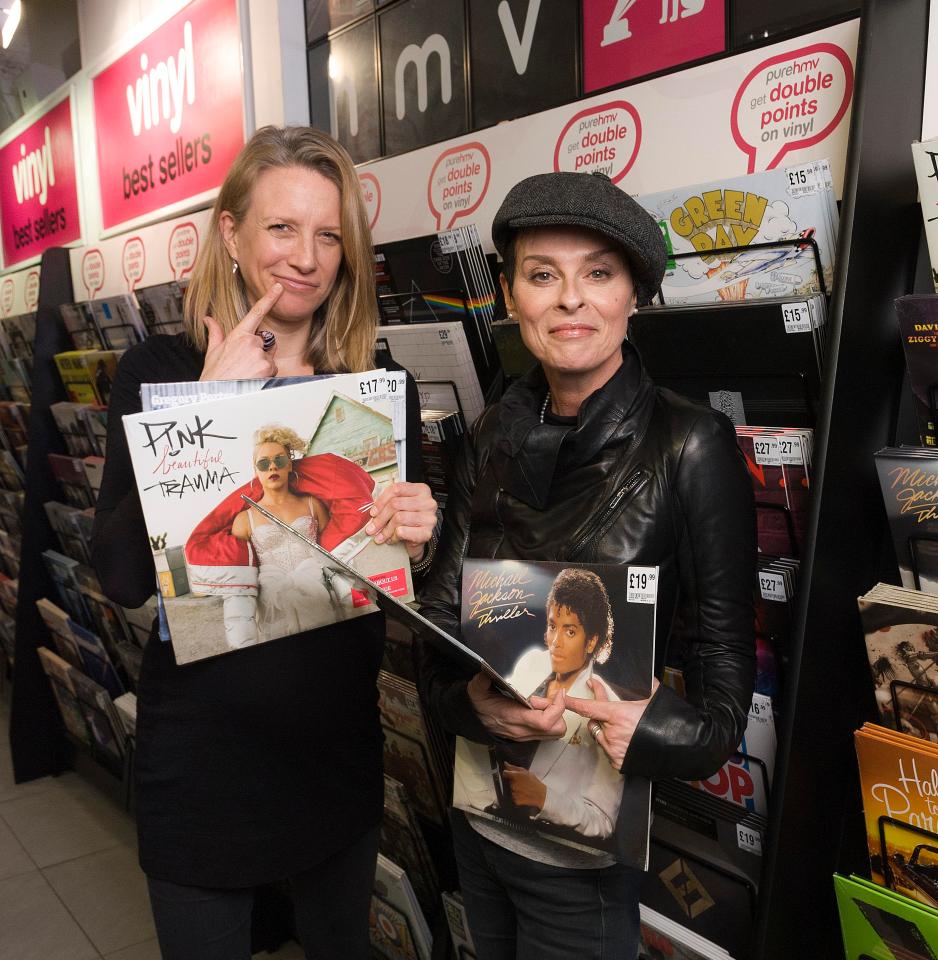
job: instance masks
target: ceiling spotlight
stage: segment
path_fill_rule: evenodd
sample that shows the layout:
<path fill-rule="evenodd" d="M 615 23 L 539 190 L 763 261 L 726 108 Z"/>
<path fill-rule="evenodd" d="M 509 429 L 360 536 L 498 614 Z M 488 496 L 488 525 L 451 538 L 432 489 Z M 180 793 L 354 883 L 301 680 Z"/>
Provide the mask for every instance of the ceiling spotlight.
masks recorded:
<path fill-rule="evenodd" d="M 0 31 L 0 37 L 3 49 L 7 49 L 12 41 L 14 34 L 18 27 L 22 16 L 22 5 L 21 0 L 13 0 L 13 3 L 7 8 L 0 10 L 5 16 L 5 20 Z"/>

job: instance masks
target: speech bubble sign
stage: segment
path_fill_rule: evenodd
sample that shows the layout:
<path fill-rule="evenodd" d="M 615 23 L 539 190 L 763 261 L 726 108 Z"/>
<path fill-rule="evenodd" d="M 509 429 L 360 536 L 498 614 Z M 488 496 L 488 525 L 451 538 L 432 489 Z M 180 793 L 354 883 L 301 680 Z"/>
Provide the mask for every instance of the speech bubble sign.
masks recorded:
<path fill-rule="evenodd" d="M 38 271 L 32 270 L 27 275 L 25 279 L 24 290 L 24 298 L 26 306 L 30 310 L 34 310 L 38 303 L 40 283 L 40 275 Z"/>
<path fill-rule="evenodd" d="M 81 270 L 83 283 L 87 292 L 87 299 L 92 299 L 96 293 L 103 288 L 105 276 L 105 265 L 101 251 L 95 247 L 86 251 L 82 259 Z"/>
<path fill-rule="evenodd" d="M 123 247 L 121 260 L 122 264 L 122 271 L 129 293 L 133 291 L 137 283 L 144 275 L 146 267 L 146 250 L 142 240 L 138 235 L 127 239 Z"/>
<path fill-rule="evenodd" d="M 824 42 L 811 45 L 766 59 L 750 71 L 735 95 L 731 115 L 731 129 L 736 144 L 748 157 L 748 173 L 776 167 L 786 153 L 816 144 L 831 134 L 843 118 L 850 104 L 854 83 L 853 65 L 847 53 L 838 45 Z"/>
<path fill-rule="evenodd" d="M 554 172 L 602 172 L 616 184 L 627 174 L 636 160 L 642 139 L 642 126 L 640 117 L 635 107 L 626 101 L 618 100 L 595 106 L 577 113 L 565 125 L 557 140 L 554 153 Z"/>
<path fill-rule="evenodd" d="M 381 204 L 381 190 L 380 183 L 375 175 L 371 173 L 365 173 L 359 175 L 365 205 L 369 220 L 369 228 L 373 230 L 380 214 Z"/>
<path fill-rule="evenodd" d="M 12 310 L 15 297 L 15 284 L 12 278 L 8 277 L 4 279 L 0 293 L 0 306 L 3 316 L 9 316 Z"/>
<path fill-rule="evenodd" d="M 468 216 L 480 206 L 488 189 L 491 175 L 491 162 L 489 153 L 482 143 L 474 141 L 447 150 L 440 154 L 434 164 L 428 181 L 427 196 L 429 209 L 436 219 L 436 230 L 450 229 L 458 218 Z"/>
<path fill-rule="evenodd" d="M 174 280 L 178 281 L 194 267 L 199 249 L 199 234 L 196 225 L 190 221 L 178 224 L 172 231 L 168 243 L 168 257 Z"/>

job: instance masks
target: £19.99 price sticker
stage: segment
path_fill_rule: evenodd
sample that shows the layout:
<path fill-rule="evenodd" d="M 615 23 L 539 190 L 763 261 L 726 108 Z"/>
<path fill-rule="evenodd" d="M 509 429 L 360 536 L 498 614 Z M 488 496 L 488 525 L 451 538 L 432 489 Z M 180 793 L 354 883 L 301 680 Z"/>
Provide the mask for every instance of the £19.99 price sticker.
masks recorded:
<path fill-rule="evenodd" d="M 629 566 L 627 576 L 627 602 L 632 603 L 643 603 L 652 604 L 656 602 L 657 591 L 658 567 L 645 567 Z"/>

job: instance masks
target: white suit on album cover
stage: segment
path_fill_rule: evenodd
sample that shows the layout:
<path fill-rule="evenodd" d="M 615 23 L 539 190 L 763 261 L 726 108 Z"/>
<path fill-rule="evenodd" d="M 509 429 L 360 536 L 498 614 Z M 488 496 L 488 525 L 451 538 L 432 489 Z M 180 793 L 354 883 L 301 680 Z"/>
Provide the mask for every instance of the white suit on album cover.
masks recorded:
<path fill-rule="evenodd" d="M 547 794 L 543 809 L 531 818 L 534 823 L 542 822 L 573 829 L 585 839 L 606 840 L 613 834 L 622 797 L 623 779 L 611 766 L 587 728 L 587 720 L 571 711 L 565 711 L 566 733 L 561 739 L 539 741 L 528 770 L 546 786 Z M 498 773 L 493 769 L 489 747 L 457 737 L 454 806 L 483 812 L 497 802 L 493 776 Z M 535 648 L 522 654 L 507 680 L 525 696 L 535 693 L 541 695 L 551 675 L 550 653 L 546 650 Z M 600 680 L 610 701 L 620 699 L 604 680 L 595 674 L 591 660 L 579 674 L 568 691 L 569 695 L 591 700 L 595 697 L 586 682 L 591 679 Z"/>

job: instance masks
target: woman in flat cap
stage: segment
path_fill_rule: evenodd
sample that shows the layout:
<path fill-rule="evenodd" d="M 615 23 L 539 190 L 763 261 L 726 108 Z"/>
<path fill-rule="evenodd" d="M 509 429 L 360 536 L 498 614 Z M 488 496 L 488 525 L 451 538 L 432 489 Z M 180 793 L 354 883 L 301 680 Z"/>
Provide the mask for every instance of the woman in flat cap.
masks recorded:
<path fill-rule="evenodd" d="M 656 675 L 661 672 L 677 607 L 693 635 L 683 656 L 686 699 L 654 680 L 649 700 L 610 700 L 601 683 L 590 680 L 591 699 L 571 696 L 561 687 L 553 698 L 532 697 L 530 709 L 493 690 L 484 674 L 468 677 L 425 645 L 421 648 L 420 685 L 425 704 L 450 732 L 478 744 L 561 739 L 577 716 L 588 718 L 590 733 L 622 777 L 698 779 L 711 776 L 735 750 L 743 734 L 753 689 L 755 662 L 752 597 L 756 544 L 753 493 L 731 424 L 723 415 L 654 386 L 626 337 L 630 315 L 653 298 L 663 275 L 667 255 L 658 225 L 639 205 L 601 174 L 552 173 L 529 177 L 510 190 L 492 224 L 493 241 L 504 262 L 501 283 L 508 309 L 538 365 L 474 422 L 451 482 L 443 538 L 421 600 L 423 612 L 444 629 L 458 634 L 463 557 L 657 566 Z M 492 820 L 454 810 L 452 822 L 463 897 L 478 955 L 489 960 L 636 957 L 639 932 L 639 890 L 644 874 L 609 855 L 590 853 Z M 631 824 L 618 817 L 615 850 L 626 850 Z"/>

